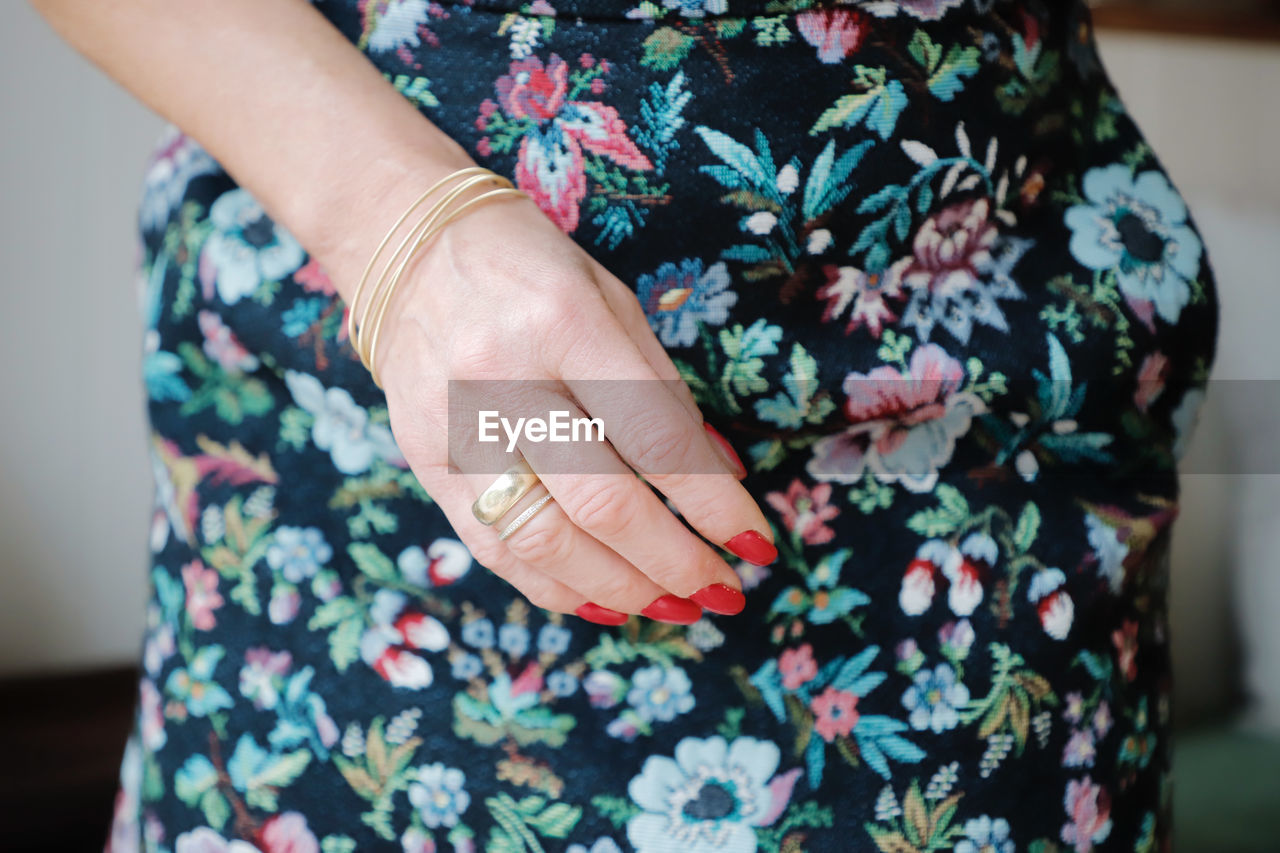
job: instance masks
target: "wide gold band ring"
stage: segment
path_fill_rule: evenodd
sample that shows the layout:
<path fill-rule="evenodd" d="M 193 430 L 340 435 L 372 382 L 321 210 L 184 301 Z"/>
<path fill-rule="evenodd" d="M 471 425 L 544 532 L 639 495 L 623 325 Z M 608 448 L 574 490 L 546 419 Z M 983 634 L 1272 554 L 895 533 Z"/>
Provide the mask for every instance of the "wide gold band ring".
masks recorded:
<path fill-rule="evenodd" d="M 521 460 L 510 467 L 478 496 L 472 507 L 473 514 L 483 525 L 492 525 L 520 501 L 540 480 L 525 460 Z"/>

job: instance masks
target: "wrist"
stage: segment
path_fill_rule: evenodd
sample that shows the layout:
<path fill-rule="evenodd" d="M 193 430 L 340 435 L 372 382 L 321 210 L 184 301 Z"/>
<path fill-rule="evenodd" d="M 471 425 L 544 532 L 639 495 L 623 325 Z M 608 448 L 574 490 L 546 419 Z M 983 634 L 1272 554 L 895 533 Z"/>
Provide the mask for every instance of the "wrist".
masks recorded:
<path fill-rule="evenodd" d="M 478 165 L 463 147 L 432 126 L 411 145 L 400 139 L 371 153 L 345 157 L 346 164 L 339 171 L 340 176 L 325 187 L 322 194 L 305 194 L 298 201 L 300 208 L 293 217 L 307 233 L 298 237 L 328 274 L 340 296 L 350 305 L 361 275 L 374 251 L 403 211 L 431 185 L 447 175 L 467 166 Z M 383 253 L 383 262 L 399 242 L 395 237 Z M 364 164 L 359 168 L 350 168 L 352 160 Z M 361 300 L 368 299 L 367 286 Z"/>

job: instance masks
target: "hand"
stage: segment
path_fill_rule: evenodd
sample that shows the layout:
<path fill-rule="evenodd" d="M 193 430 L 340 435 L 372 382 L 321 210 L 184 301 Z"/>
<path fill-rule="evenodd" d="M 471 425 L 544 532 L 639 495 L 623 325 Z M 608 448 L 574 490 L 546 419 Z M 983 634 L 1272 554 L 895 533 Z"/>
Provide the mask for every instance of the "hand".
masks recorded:
<path fill-rule="evenodd" d="M 745 603 L 737 574 L 708 543 L 688 529 L 646 482 L 658 490 L 702 537 L 760 565 L 775 559 L 771 529 L 756 502 L 738 480 L 747 472 L 725 441 L 705 425 L 694 399 L 650 327 L 634 293 L 566 235 L 527 198 L 510 197 L 484 202 L 454 220 L 416 254 L 390 301 L 377 342 L 377 367 L 387 398 L 392 432 L 414 473 L 477 560 L 509 582 L 538 607 L 616 624 L 635 613 L 684 624 L 698 619 L 703 605 L 716 612 L 737 613 Z M 541 380 L 563 390 L 558 408 L 605 420 L 608 443 L 574 443 L 573 452 L 585 454 L 581 470 L 549 466 L 547 444 L 521 442 L 519 448 L 543 483 L 491 527 L 480 524 L 470 509 L 477 495 L 497 478 L 493 468 L 476 470 L 469 458 L 452 459 L 448 442 L 449 380 Z M 546 490 L 555 498 L 503 542 L 497 533 Z M 496 406 L 505 417 L 529 404 L 513 395 Z M 643 384 L 599 380 L 650 380 Z"/>

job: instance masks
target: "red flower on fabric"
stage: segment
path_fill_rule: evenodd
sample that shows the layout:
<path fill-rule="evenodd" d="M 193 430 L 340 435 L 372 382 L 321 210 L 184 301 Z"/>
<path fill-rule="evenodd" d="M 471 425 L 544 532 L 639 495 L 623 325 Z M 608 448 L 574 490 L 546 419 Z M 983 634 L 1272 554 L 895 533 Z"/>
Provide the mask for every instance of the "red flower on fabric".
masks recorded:
<path fill-rule="evenodd" d="M 815 714 L 815 728 L 826 742 L 832 742 L 837 736 L 848 735 L 856 724 L 860 716 L 856 708 L 858 697 L 851 692 L 828 686 L 823 693 L 813 699 L 811 706 Z"/>
<path fill-rule="evenodd" d="M 797 648 L 784 650 L 779 657 L 778 666 L 782 679 L 783 687 L 788 690 L 794 690 L 816 677 L 818 670 L 817 664 L 812 655 L 812 646 L 806 643 Z"/>
<path fill-rule="evenodd" d="M 828 483 L 820 483 L 809 490 L 800 479 L 794 479 L 785 493 L 777 491 L 766 493 L 766 500 L 781 516 L 787 530 L 799 534 L 803 542 L 809 545 L 825 544 L 834 538 L 834 530 L 824 523 L 839 516 L 839 509 L 830 503 L 833 487 Z"/>
<path fill-rule="evenodd" d="M 862 12 L 846 8 L 810 10 L 799 13 L 795 20 L 797 28 L 807 42 L 818 48 L 818 57 L 823 63 L 832 64 L 841 62 L 861 46 L 868 28 L 868 17 Z"/>
<path fill-rule="evenodd" d="M 653 170 L 653 164 L 630 139 L 626 123 L 614 108 L 593 100 L 570 100 L 570 65 L 553 52 L 545 64 L 537 55 L 511 62 L 508 72 L 495 82 L 499 104 L 508 118 L 530 120 L 534 126 L 521 138 L 516 169 L 516 186 L 530 195 L 544 212 L 567 234 L 578 227 L 580 204 L 587 194 L 584 151 L 605 157 L 626 168 L 642 171 Z M 597 64 L 603 73 L 609 65 L 601 59 Z M 599 94 L 597 87 L 589 86 L 593 94 Z"/>

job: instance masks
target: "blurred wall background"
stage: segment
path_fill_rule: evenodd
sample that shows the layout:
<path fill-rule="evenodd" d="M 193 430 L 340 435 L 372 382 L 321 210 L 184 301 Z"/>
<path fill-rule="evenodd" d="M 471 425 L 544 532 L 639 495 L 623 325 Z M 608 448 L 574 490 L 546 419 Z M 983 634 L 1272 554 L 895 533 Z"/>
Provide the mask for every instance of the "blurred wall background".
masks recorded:
<path fill-rule="evenodd" d="M 0 337 L 0 412 L 0 676 L 132 662 L 140 648 L 152 490 L 139 368 L 141 341 L 136 295 L 134 219 L 145 158 L 164 123 L 61 42 L 26 4 L 12 4 L 0 33 L 0 116 L 0 260 L 3 264 L 5 331 Z M 1191 207 L 1216 266 L 1224 309 L 1216 378 L 1280 380 L 1280 286 L 1280 175 L 1272 153 L 1280 149 L 1280 49 L 1241 42 L 1101 30 L 1099 37 L 1109 71 Z M 1222 712 L 1231 705 L 1240 686 L 1239 640 L 1280 651 L 1280 629 L 1271 626 L 1270 610 L 1280 605 L 1280 524 L 1280 476 L 1185 475 L 1183 508 L 1175 539 L 1173 635 L 1177 670 L 1176 714 L 1183 725 Z M 1211 391 L 1186 466 L 1197 472 L 1233 471 L 1224 454 L 1273 440 L 1270 432 Z M 1255 682 L 1280 684 L 1280 677 L 1257 669 L 1280 665 L 1250 657 Z"/>

